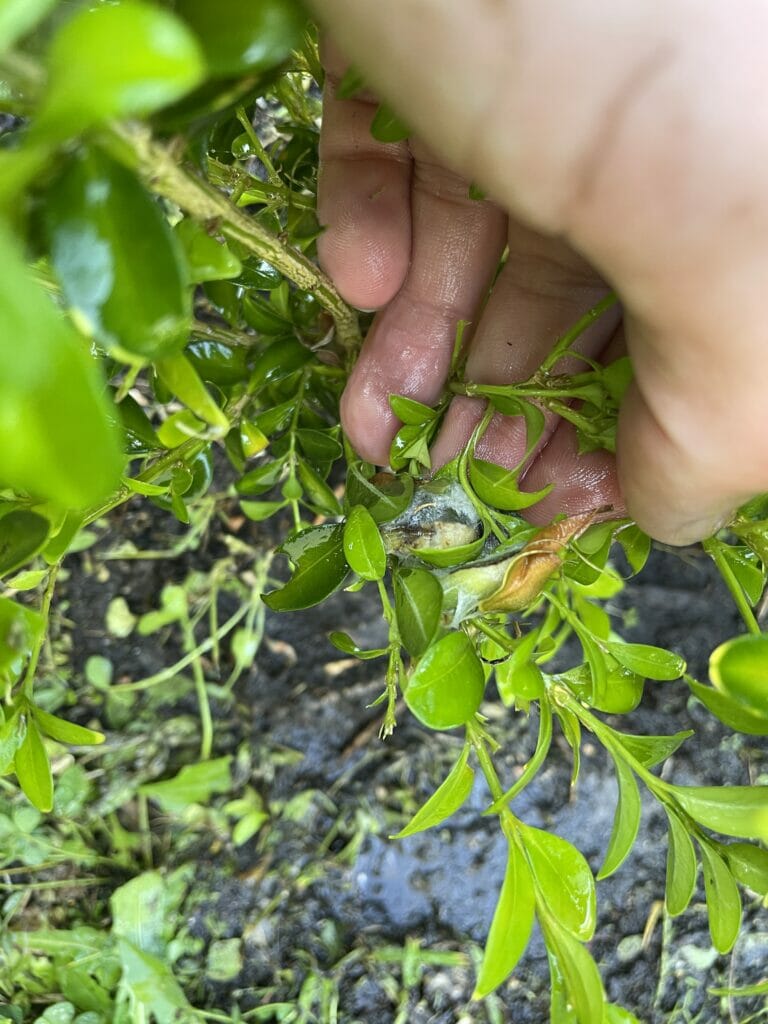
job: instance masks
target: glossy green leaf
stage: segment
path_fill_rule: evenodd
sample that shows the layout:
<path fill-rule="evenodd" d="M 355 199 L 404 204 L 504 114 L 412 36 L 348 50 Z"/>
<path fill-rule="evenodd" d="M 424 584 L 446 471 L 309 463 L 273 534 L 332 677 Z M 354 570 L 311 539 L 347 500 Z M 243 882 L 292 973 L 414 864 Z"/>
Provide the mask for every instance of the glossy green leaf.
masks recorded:
<path fill-rule="evenodd" d="M 735 699 L 728 694 L 699 683 L 687 675 L 684 679 L 692 692 L 708 709 L 714 716 L 734 730 L 750 735 L 768 735 L 768 714 L 752 710 L 741 701 Z"/>
<path fill-rule="evenodd" d="M 31 279 L 9 235 L 0 226 L 0 264 L 3 268 L 0 292 L 0 336 L 14 342 L 0 345 L 0 483 L 39 495 L 65 507 L 79 508 L 101 501 L 117 486 L 124 463 L 118 432 L 109 419 L 100 373 L 78 337 L 60 316 L 47 295 Z"/>
<path fill-rule="evenodd" d="M 192 283 L 235 278 L 242 273 L 242 265 L 240 261 L 225 244 L 220 242 L 210 235 L 201 224 L 190 218 L 185 218 L 174 227 L 174 233 L 185 253 L 188 272 L 188 280 Z"/>
<path fill-rule="evenodd" d="M 353 656 L 361 660 L 371 660 L 382 656 L 388 653 L 388 648 L 375 649 L 365 650 L 360 648 L 348 634 L 341 632 L 335 631 L 330 633 L 328 639 L 334 647 L 342 652 Z"/>
<path fill-rule="evenodd" d="M 170 482 L 161 485 L 152 483 L 136 478 L 124 477 L 121 483 L 134 493 L 146 496 L 156 496 L 166 494 L 170 487 Z"/>
<path fill-rule="evenodd" d="M 351 507 L 360 503 L 367 508 L 376 522 L 380 524 L 394 519 L 406 510 L 412 499 L 414 490 L 414 479 L 409 475 L 398 477 L 385 474 L 379 474 L 370 479 L 366 477 L 357 463 L 352 463 L 349 467 L 347 479 L 347 501 Z"/>
<path fill-rule="evenodd" d="M 302 429 L 295 431 L 295 437 L 305 456 L 315 463 L 330 463 L 341 457 L 343 453 L 342 447 L 338 440 L 330 432 L 313 429 Z"/>
<path fill-rule="evenodd" d="M 644 567 L 650 554 L 652 543 L 650 537 L 633 524 L 631 524 L 617 532 L 616 538 L 621 546 L 634 573 L 639 573 Z"/>
<path fill-rule="evenodd" d="M 439 825 L 458 811 L 468 797 L 472 789 L 475 771 L 468 765 L 470 746 L 466 743 L 459 758 L 446 778 L 404 828 L 389 838 L 400 839 Z"/>
<path fill-rule="evenodd" d="M 737 885 L 725 861 L 710 843 L 699 841 L 701 854 L 710 933 L 714 947 L 723 955 L 731 950 L 738 936 L 741 923 L 742 905 Z"/>
<path fill-rule="evenodd" d="M 527 851 L 537 888 L 541 898 L 560 925 L 576 938 L 586 942 L 594 933 L 596 918 L 596 901 L 594 877 L 584 857 L 571 843 L 552 833 L 529 826 L 521 826 L 521 836 Z"/>
<path fill-rule="evenodd" d="M 266 462 L 245 474 L 235 485 L 236 490 L 241 494 L 260 494 L 279 483 L 285 471 L 286 459 L 281 458 Z"/>
<path fill-rule="evenodd" d="M 623 356 L 600 369 L 600 379 L 607 392 L 616 403 L 620 404 L 627 389 L 633 378 L 633 370 L 630 358 L 627 356 Z"/>
<path fill-rule="evenodd" d="M 394 470 L 401 470 L 413 462 L 428 470 L 432 467 L 429 451 L 429 444 L 435 428 L 434 421 L 425 424 L 415 425 L 406 424 L 399 429 L 392 440 L 389 456 L 389 463 Z"/>
<path fill-rule="evenodd" d="M 280 550 L 286 553 L 296 567 L 291 579 L 280 589 L 262 596 L 265 603 L 275 612 L 309 607 L 319 603 L 342 585 L 349 571 L 344 552 L 342 524 L 310 527 L 282 546 Z"/>
<path fill-rule="evenodd" d="M 38 641 L 45 626 L 44 621 L 40 614 L 6 597 L 0 597 L 0 676 L 7 673 L 14 677 L 19 675 L 23 666 Z"/>
<path fill-rule="evenodd" d="M 664 649 L 643 644 L 616 642 L 603 642 L 602 646 L 619 664 L 645 678 L 663 681 L 669 681 L 679 678 L 685 671 L 685 661 L 678 655 Z"/>
<path fill-rule="evenodd" d="M 276 501 L 241 501 L 240 506 L 242 510 L 249 519 L 256 522 L 262 522 L 274 515 L 287 505 L 286 500 L 278 500 Z"/>
<path fill-rule="evenodd" d="M 389 402 L 393 412 L 403 424 L 414 425 L 418 426 L 434 420 L 438 414 L 434 409 L 413 399 L 397 395 L 389 395 Z"/>
<path fill-rule="evenodd" d="M 722 692 L 757 715 L 768 717 L 768 634 L 749 634 L 736 637 L 719 646 L 710 657 L 709 672 L 712 683 Z"/>
<path fill-rule="evenodd" d="M 304 500 L 322 515 L 333 516 L 341 515 L 343 510 L 339 501 L 331 488 L 312 466 L 306 460 L 300 459 L 297 466 L 298 478 L 304 492 Z"/>
<path fill-rule="evenodd" d="M 155 364 L 158 375 L 171 392 L 183 402 L 194 414 L 213 427 L 219 436 L 223 436 L 229 429 L 230 424 L 225 414 L 217 404 L 188 359 L 181 354 L 158 359 Z"/>
<path fill-rule="evenodd" d="M 230 769 L 232 756 L 225 756 L 208 761 L 204 761 L 184 766 L 173 778 L 162 781 L 146 783 L 139 787 L 139 792 L 153 800 L 168 814 L 181 815 L 192 804 L 206 804 L 213 795 L 228 792 L 233 784 Z"/>
<path fill-rule="evenodd" d="M 117 348 L 146 359 L 155 359 L 180 350 L 187 341 L 191 320 L 191 295 L 185 281 L 182 253 L 159 206 L 132 173 L 96 149 L 78 151 L 47 196 L 43 210 L 52 263 L 66 299 L 81 329 L 108 348 Z"/>
<path fill-rule="evenodd" d="M 729 566 L 751 605 L 755 605 L 760 601 L 765 585 L 765 576 L 754 553 L 745 547 L 738 547 L 726 544 L 720 544 L 719 547 L 724 559 Z"/>
<path fill-rule="evenodd" d="M 393 586 L 397 624 L 402 644 L 411 656 L 419 657 L 426 651 L 435 635 L 440 619 L 442 607 L 442 588 L 438 580 L 431 572 L 421 569 L 400 569 L 393 576 Z"/>
<path fill-rule="evenodd" d="M 244 295 L 242 302 L 242 313 L 246 323 L 260 334 L 270 336 L 289 335 L 292 329 L 291 321 L 278 308 L 274 302 L 255 293 Z"/>
<path fill-rule="evenodd" d="M 538 630 L 532 630 L 521 639 L 510 658 L 495 667 L 496 682 L 499 694 L 504 704 L 509 707 L 518 701 L 529 701 L 539 699 L 544 693 L 544 679 L 541 671 L 532 658 L 538 644 L 540 636 Z"/>
<path fill-rule="evenodd" d="M 203 438 L 207 436 L 207 425 L 187 408 L 173 413 L 164 420 L 157 429 L 157 438 L 163 446 L 169 449 L 177 448 L 192 438 Z"/>
<path fill-rule="evenodd" d="M 535 915 L 535 903 L 533 879 L 525 856 L 515 843 L 510 843 L 504 879 L 486 943 L 483 959 L 472 999 L 480 999 L 488 995 L 504 981 L 514 969 L 528 945 Z"/>
<path fill-rule="evenodd" d="M 373 138 L 382 143 L 391 143 L 400 141 L 408 137 L 410 131 L 401 120 L 384 104 L 380 104 L 371 122 L 370 131 Z"/>
<path fill-rule="evenodd" d="M 612 831 L 603 863 L 596 877 L 600 880 L 613 874 L 622 864 L 634 845 L 640 825 L 641 803 L 638 786 L 633 773 L 622 759 L 614 758 L 618 791 L 618 797 Z"/>
<path fill-rule="evenodd" d="M 16 41 L 28 33 L 51 10 L 55 7 L 57 0 L 0 0 L 0 54 L 13 47 Z"/>
<path fill-rule="evenodd" d="M 699 823 L 717 832 L 741 838 L 756 839 L 768 843 L 768 786 L 749 786 L 698 787 L 692 786 L 672 786 L 668 789 L 687 813 Z"/>
<path fill-rule="evenodd" d="M 409 553 L 430 565 L 440 568 L 447 568 L 473 560 L 480 555 L 486 542 L 487 536 L 485 531 L 482 536 L 468 543 L 450 547 L 412 547 Z"/>
<path fill-rule="evenodd" d="M 541 917 L 540 921 L 546 944 L 554 983 L 557 973 L 560 977 L 570 1006 L 578 1024 L 593 1024 L 602 1020 L 605 1001 L 605 997 L 599 970 L 588 950 L 553 918 L 547 915 Z"/>
<path fill-rule="evenodd" d="M 355 505 L 350 511 L 344 525 L 344 550 L 348 564 L 361 578 L 374 581 L 382 579 L 386 571 L 386 551 L 377 525 L 368 511 L 363 505 Z"/>
<path fill-rule="evenodd" d="M 25 736 L 16 752 L 14 760 L 14 768 L 20 787 L 29 801 L 41 812 L 50 812 L 53 807 L 53 784 L 50 763 L 39 729 L 34 719 L 28 716 Z"/>
<path fill-rule="evenodd" d="M 312 357 L 311 351 L 294 338 L 289 337 L 275 341 L 262 350 L 254 362 L 251 374 L 251 386 L 255 388 L 280 381 L 301 369 Z"/>
<path fill-rule="evenodd" d="M 725 856 L 731 872 L 737 881 L 759 895 L 764 896 L 768 894 L 768 850 L 751 844 L 736 842 L 720 847 L 721 854 Z"/>
<path fill-rule="evenodd" d="M 571 786 L 575 786 L 580 770 L 580 753 L 581 727 L 578 719 L 569 709 L 554 707 L 555 712 L 560 722 L 563 734 L 572 751 L 573 757 L 573 763 L 571 777 Z"/>
<path fill-rule="evenodd" d="M 75 745 L 98 745 L 104 742 L 105 738 L 103 734 L 94 730 L 76 724 L 51 714 L 38 707 L 32 707 L 31 712 L 41 731 L 51 738 L 59 742 Z"/>
<path fill-rule="evenodd" d="M 476 494 L 486 504 L 505 511 L 518 511 L 534 505 L 553 489 L 551 484 L 535 492 L 521 491 L 518 485 L 519 467 L 513 470 L 507 469 L 494 463 L 470 456 L 469 465 L 469 480 Z"/>
<path fill-rule="evenodd" d="M 15 509 L 0 518 L 0 576 L 7 574 L 25 564 L 43 547 L 48 536 L 50 525 L 47 519 L 36 513 L 26 509 Z"/>
<path fill-rule="evenodd" d="M 195 338 L 186 346 L 185 353 L 203 380 L 216 384 L 221 387 L 228 387 L 244 380 L 248 375 L 248 366 L 249 349 L 243 345 L 231 345 L 205 338 Z"/>
<path fill-rule="evenodd" d="M 475 651 L 473 643 L 465 633 L 459 631 L 450 633 L 428 648 L 411 675 L 404 692 L 405 702 L 414 715 L 426 726 L 433 729 L 448 729 L 462 725 L 474 716 L 482 700 L 485 682 L 483 666 Z"/>
<path fill-rule="evenodd" d="M 17 751 L 24 739 L 26 731 L 26 716 L 22 715 L 17 710 L 0 723 L 0 775 L 4 775 L 13 769 L 13 762 Z"/>
<path fill-rule="evenodd" d="M 685 730 L 669 736 L 648 736 L 629 734 L 612 730 L 614 735 L 625 749 L 645 767 L 650 768 L 664 761 L 676 751 L 685 740 L 694 734 L 693 730 Z"/>
<path fill-rule="evenodd" d="M 142 116 L 176 101 L 198 84 L 204 74 L 204 63 L 198 42 L 182 21 L 166 10 L 138 0 L 124 0 L 118 5 L 87 6 L 81 9 L 65 22 L 54 37 L 48 53 L 49 82 L 46 98 L 34 129 L 38 134 L 56 142 L 91 125 L 109 119 Z M 119 61 L 116 57 L 116 44 L 119 48 Z"/>
<path fill-rule="evenodd" d="M 245 4 L 240 0 L 217 0 L 216 5 L 207 0 L 176 0 L 175 10 L 191 27 L 201 41 L 210 73 L 218 77 L 230 77 L 248 73 L 265 71 L 280 64 L 300 42 L 306 19 L 300 4 L 292 0 L 262 0 Z"/>

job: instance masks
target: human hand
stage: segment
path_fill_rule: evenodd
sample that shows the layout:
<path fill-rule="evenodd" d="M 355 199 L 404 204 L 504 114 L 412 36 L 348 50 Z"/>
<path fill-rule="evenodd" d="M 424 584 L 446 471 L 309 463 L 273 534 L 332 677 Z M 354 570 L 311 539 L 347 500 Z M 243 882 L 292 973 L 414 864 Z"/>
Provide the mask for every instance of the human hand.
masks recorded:
<path fill-rule="evenodd" d="M 768 24 L 768 11 L 754 2 L 735 19 L 715 3 L 628 3 L 609 10 L 595 1 L 552 8 L 525 2 L 486 4 L 481 10 L 449 0 L 397 0 L 378 6 L 364 0 L 317 0 L 316 6 L 349 53 L 441 157 L 416 144 L 411 218 L 411 165 L 404 146 L 377 147 L 368 133 L 371 112 L 354 101 L 331 101 L 327 114 L 320 216 L 331 224 L 320 253 L 345 296 L 360 306 L 384 306 L 345 395 L 343 418 L 353 440 L 372 461 L 384 461 L 395 425 L 385 397 L 392 391 L 431 401 L 440 391 L 457 320 L 474 316 L 504 244 L 505 222 L 498 208 L 468 200 L 466 178 L 478 179 L 510 214 L 510 258 L 476 329 L 467 376 L 495 384 L 528 376 L 560 334 L 605 292 L 606 285 L 572 249 L 580 250 L 620 294 L 636 379 L 621 412 L 618 445 L 620 485 L 631 515 L 658 539 L 682 543 L 707 535 L 732 507 L 768 485 L 766 385 L 761 316 L 768 201 L 762 187 L 762 158 L 768 145 L 768 115 L 763 114 L 759 43 Z M 526 477 L 528 490 L 555 479 L 558 487 L 538 508 L 544 518 L 556 510 L 577 511 L 591 491 L 590 506 L 619 501 L 605 454 L 575 460 L 570 430 L 561 425 Z M 464 442 L 478 413 L 463 400 L 453 404 L 434 454 L 447 458 Z M 482 455 L 513 464 L 521 449 L 520 426 L 498 422 Z M 584 341 L 592 354 L 620 344 L 615 322 L 603 318 Z M 442 160 L 465 173 L 463 179 L 442 169 Z"/>

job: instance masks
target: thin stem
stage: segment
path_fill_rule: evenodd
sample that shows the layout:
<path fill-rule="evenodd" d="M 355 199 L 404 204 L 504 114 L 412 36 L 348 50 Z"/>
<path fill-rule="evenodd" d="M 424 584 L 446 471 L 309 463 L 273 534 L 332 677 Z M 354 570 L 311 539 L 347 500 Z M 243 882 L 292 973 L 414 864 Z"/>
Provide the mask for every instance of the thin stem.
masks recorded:
<path fill-rule="evenodd" d="M 540 371 L 546 373 L 550 371 L 573 344 L 601 315 L 617 303 L 618 299 L 615 293 L 609 293 L 574 324 L 557 342 L 541 366 Z"/>
<path fill-rule="evenodd" d="M 189 619 L 186 615 L 181 621 L 185 650 L 192 655 L 192 670 L 198 702 L 201 725 L 201 739 L 200 760 L 205 761 L 210 760 L 213 744 L 213 724 L 210 704 L 204 672 L 201 662 L 199 649 L 196 643 L 192 625 Z M 219 636 L 215 633 L 210 637 L 212 649 L 218 642 Z"/>
<path fill-rule="evenodd" d="M 519 794 L 534 778 L 547 756 L 552 741 L 552 713 L 551 706 L 545 698 L 539 702 L 540 714 L 539 730 L 536 748 L 533 755 L 526 765 L 520 777 L 503 795 L 500 801 L 495 801 L 486 813 L 498 813 Z"/>
<path fill-rule="evenodd" d="M 60 561 L 51 566 L 41 602 L 40 612 L 43 622 L 34 643 L 23 682 L 22 687 L 24 695 L 31 702 L 33 697 L 34 682 L 40 655 L 47 634 L 52 600 L 59 570 L 61 565 Z"/>
<path fill-rule="evenodd" d="M 760 634 L 761 630 L 742 588 L 722 551 L 722 544 L 714 537 L 703 541 L 703 547 L 715 563 L 749 631 L 754 634 Z"/>
<path fill-rule="evenodd" d="M 494 765 L 487 748 L 485 740 L 478 727 L 476 722 L 471 721 L 467 723 L 467 738 L 472 745 L 492 796 L 494 804 L 503 802 L 504 792 Z M 503 808 L 502 813 L 507 809 Z"/>

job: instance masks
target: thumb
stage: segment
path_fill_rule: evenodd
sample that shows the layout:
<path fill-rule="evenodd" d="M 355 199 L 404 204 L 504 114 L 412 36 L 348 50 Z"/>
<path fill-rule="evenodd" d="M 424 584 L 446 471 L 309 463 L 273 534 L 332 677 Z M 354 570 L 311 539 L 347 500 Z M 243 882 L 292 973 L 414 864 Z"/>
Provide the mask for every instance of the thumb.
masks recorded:
<path fill-rule="evenodd" d="M 620 414 L 617 442 L 617 465 L 620 488 L 630 516 L 654 539 L 674 545 L 690 544 L 712 535 L 731 518 L 735 509 L 768 485 L 765 446 L 766 415 L 761 411 L 762 401 L 752 402 L 750 392 L 759 391 L 759 384 L 732 383 L 726 355 L 707 365 L 675 358 L 677 339 L 630 322 L 627 326 L 627 340 L 637 376 L 625 395 Z"/>

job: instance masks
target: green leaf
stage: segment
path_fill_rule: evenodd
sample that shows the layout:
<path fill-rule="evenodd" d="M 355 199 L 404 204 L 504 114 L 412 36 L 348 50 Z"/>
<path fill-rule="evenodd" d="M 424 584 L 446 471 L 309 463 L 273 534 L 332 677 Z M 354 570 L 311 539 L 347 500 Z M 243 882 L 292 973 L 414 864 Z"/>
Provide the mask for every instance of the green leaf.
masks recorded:
<path fill-rule="evenodd" d="M 368 511 L 363 505 L 356 505 L 351 508 L 344 525 L 344 549 L 347 561 L 351 568 L 363 579 L 373 581 L 382 579 L 386 571 L 386 551 L 377 525 Z"/>
<path fill-rule="evenodd" d="M 16 712 L 9 715 L 0 725 L 0 775 L 5 775 L 12 769 L 14 757 L 25 736 L 26 728 L 26 717 Z"/>
<path fill-rule="evenodd" d="M 295 566 L 293 576 L 282 588 L 261 596 L 265 603 L 274 611 L 292 610 L 317 605 L 342 585 L 349 571 L 344 552 L 342 524 L 309 527 L 278 549 L 286 553 Z"/>
<path fill-rule="evenodd" d="M 298 478 L 304 492 L 304 500 L 321 514 L 331 516 L 341 515 L 343 510 L 339 501 L 331 488 L 310 464 L 304 460 L 298 460 Z"/>
<path fill-rule="evenodd" d="M 685 680 L 692 692 L 708 709 L 714 716 L 734 730 L 750 735 L 768 735 L 768 713 L 762 713 L 751 710 L 742 702 L 734 699 L 725 693 L 699 683 L 690 677 L 685 675 Z"/>
<path fill-rule="evenodd" d="M 38 707 L 33 706 L 30 710 L 42 732 L 58 742 L 75 745 L 98 745 L 104 742 L 105 736 L 101 733 L 76 724 L 51 714 Z"/>
<path fill-rule="evenodd" d="M 81 131 L 92 124 L 114 118 L 140 117 L 177 100 L 199 83 L 204 73 L 204 63 L 198 43 L 185 24 L 168 11 L 138 0 L 125 0 L 121 4 L 82 8 L 64 23 L 55 36 L 48 52 L 48 92 L 34 128 L 35 134 L 56 142 Z M 115 59 L 115 46 L 119 44 L 119 60 Z"/>
<path fill-rule="evenodd" d="M 475 771 L 467 764 L 471 745 L 465 744 L 460 756 L 447 777 L 402 830 L 389 838 L 400 839 L 439 825 L 458 811 L 468 797 L 472 789 Z"/>
<path fill-rule="evenodd" d="M 739 933 L 742 911 L 741 900 L 737 885 L 725 861 L 713 846 L 705 841 L 698 840 L 701 853 L 710 932 L 713 944 L 719 953 L 724 954 L 731 950 Z"/>
<path fill-rule="evenodd" d="M 451 632 L 428 649 L 412 673 L 404 691 L 405 702 L 414 715 L 426 726 L 433 729 L 449 729 L 462 725 L 474 716 L 482 700 L 485 682 L 483 666 L 475 651 L 473 643 L 464 632 Z"/>
<path fill-rule="evenodd" d="M 549 958 L 554 990 L 562 986 L 567 994 L 567 1003 L 572 1009 L 578 1024 L 593 1024 L 602 1020 L 605 1001 L 605 996 L 599 971 L 595 962 L 585 947 L 550 916 L 539 916 Z M 553 1014 L 552 1021 L 561 1019 Z M 560 980 L 561 985 L 555 986 L 556 979 Z"/>
<path fill-rule="evenodd" d="M 250 501 L 241 501 L 240 506 L 242 510 L 248 518 L 254 521 L 259 522 L 266 520 L 286 506 L 286 500 L 278 501 L 262 501 L 258 502 Z"/>
<path fill-rule="evenodd" d="M 306 457 L 316 464 L 330 463 L 341 457 L 343 453 L 342 447 L 336 437 L 327 431 L 303 428 L 295 431 L 295 437 Z"/>
<path fill-rule="evenodd" d="M 139 950 L 149 954 L 162 955 L 165 949 L 168 927 L 166 915 L 166 884 L 159 872 L 147 871 L 129 880 L 113 892 L 110 901 L 113 934 L 128 941 Z"/>
<path fill-rule="evenodd" d="M 710 657 L 709 672 L 712 683 L 719 690 L 751 712 L 768 719 L 768 634 L 750 634 L 736 637 L 717 647 Z M 0 524 L 1 531 L 4 520 Z"/>
<path fill-rule="evenodd" d="M 402 644 L 411 656 L 419 657 L 426 651 L 435 635 L 441 616 L 443 592 L 439 580 L 429 571 L 416 568 L 398 570 L 393 577 L 393 587 L 397 624 Z"/>
<path fill-rule="evenodd" d="M 469 460 L 469 479 L 473 489 L 479 498 L 486 504 L 504 511 L 518 511 L 534 505 L 548 494 L 553 489 L 551 484 L 535 492 L 524 492 L 518 488 L 518 480 L 521 470 L 520 466 L 512 470 L 472 456 Z"/>
<path fill-rule="evenodd" d="M 336 88 L 335 95 L 336 99 L 349 99 L 353 97 L 365 87 L 365 79 L 361 72 L 351 64 L 341 78 Z"/>
<path fill-rule="evenodd" d="M 281 477 L 285 471 L 286 459 L 281 458 L 266 462 L 245 474 L 235 485 L 236 490 L 241 494 L 258 494 L 263 493 L 280 482 Z"/>
<path fill-rule="evenodd" d="M 685 671 L 685 661 L 678 655 L 660 648 L 642 644 L 632 644 L 621 642 L 602 642 L 601 645 L 619 664 L 645 678 L 663 681 L 669 681 L 679 678 Z"/>
<path fill-rule="evenodd" d="M 196 221 L 186 217 L 175 226 L 174 233 L 185 253 L 188 272 L 188 280 L 192 283 L 201 283 L 206 281 L 219 280 L 239 277 L 242 271 L 242 265 L 240 261 L 225 244 L 212 237 L 204 227 Z"/>
<path fill-rule="evenodd" d="M 0 54 L 12 48 L 15 43 L 30 31 L 56 5 L 57 0 L 1 0 L 0 5 Z"/>
<path fill-rule="evenodd" d="M 730 870 L 737 881 L 759 895 L 764 896 L 768 894 L 768 850 L 749 844 L 736 842 L 720 847 L 721 854 L 725 856 Z"/>
<path fill-rule="evenodd" d="M 0 335 L 14 343 L 0 345 L 0 480 L 4 485 L 36 494 L 71 509 L 92 505 L 106 498 L 118 484 L 124 461 L 117 431 L 109 420 L 99 372 L 77 335 L 60 316 L 47 295 L 33 282 L 10 237 L 0 225 L 0 262 L 3 272 L 0 294 Z"/>
<path fill-rule="evenodd" d="M 621 546 L 634 573 L 639 573 L 644 567 L 650 554 L 652 543 L 650 537 L 633 524 L 631 524 L 617 532 L 616 538 Z"/>
<path fill-rule="evenodd" d="M 717 544 L 723 556 L 743 590 L 750 604 L 755 605 L 760 601 L 765 585 L 765 573 L 761 570 L 754 554 L 747 547 L 738 547 L 726 544 Z"/>
<path fill-rule="evenodd" d="M 50 764 L 38 726 L 31 717 L 27 717 L 26 732 L 23 740 L 17 750 L 14 761 L 14 768 L 20 786 L 28 800 L 41 812 L 50 812 L 53 807 L 53 784 Z"/>
<path fill-rule="evenodd" d="M 544 695 L 544 679 L 541 671 L 533 659 L 533 654 L 539 644 L 539 630 L 534 629 L 525 635 L 507 660 L 495 668 L 496 683 L 503 703 L 508 707 L 519 701 L 525 702 L 538 699 Z"/>
<path fill-rule="evenodd" d="M 419 426 L 432 421 L 438 416 L 437 412 L 430 407 L 413 399 L 397 395 L 389 395 L 389 403 L 393 411 L 403 424 Z"/>
<path fill-rule="evenodd" d="M 645 767 L 650 768 L 662 762 L 677 750 L 684 741 L 694 734 L 694 730 L 685 730 L 669 736 L 648 736 L 628 734 L 615 730 L 611 730 L 613 734 L 625 749 Z"/>
<path fill-rule="evenodd" d="M 484 531 L 482 536 L 468 543 L 451 547 L 433 548 L 423 546 L 409 548 L 409 553 L 430 565 L 440 568 L 448 568 L 455 565 L 459 565 L 472 560 L 480 555 L 486 543 L 487 535 Z"/>
<path fill-rule="evenodd" d="M 52 263 L 65 297 L 81 329 L 108 348 L 117 348 L 149 360 L 179 351 L 187 341 L 191 320 L 191 295 L 186 284 L 182 253 L 158 204 L 130 172 L 97 149 L 83 149 L 73 156 L 61 177 L 47 195 L 43 210 Z"/>
<path fill-rule="evenodd" d="M 635 842 L 640 825 L 641 805 L 639 790 L 634 775 L 631 770 L 621 758 L 614 758 L 618 791 L 618 797 L 613 826 L 604 861 L 597 875 L 598 880 L 608 877 L 617 870 L 626 858 Z"/>
<path fill-rule="evenodd" d="M 625 1008 L 614 1004 L 606 1004 L 604 1012 L 603 1024 L 642 1024 L 635 1015 Z"/>
<path fill-rule="evenodd" d="M 226 416 L 216 403 L 189 360 L 182 353 L 157 360 L 155 366 L 159 377 L 169 390 L 185 404 L 191 412 L 213 427 L 220 438 L 229 431 L 230 425 Z"/>
<path fill-rule="evenodd" d="M 312 359 L 312 352 L 295 338 L 287 337 L 273 342 L 261 351 L 254 362 L 250 379 L 250 386 L 256 389 L 267 384 L 273 384 L 290 376 L 298 371 Z M 290 402 L 291 410 L 295 408 L 295 403 Z"/>
<path fill-rule="evenodd" d="M 9 512 L 0 519 L 0 577 L 18 568 L 27 562 L 43 547 L 48 536 L 50 525 L 47 519 L 37 513 L 24 509 L 16 509 Z"/>
<path fill-rule="evenodd" d="M 334 647 L 342 652 L 353 656 L 362 660 L 371 660 L 382 656 L 388 653 L 388 648 L 365 650 L 360 648 L 348 634 L 341 632 L 335 631 L 330 633 L 328 638 L 330 642 Z"/>
<path fill-rule="evenodd" d="M 488 995 L 504 981 L 514 969 L 528 944 L 534 920 L 535 904 L 533 879 L 524 855 L 515 843 L 510 842 L 504 879 L 489 932 L 482 963 L 472 999 L 480 999 Z"/>
<path fill-rule="evenodd" d="M 214 6 L 207 0 L 176 0 L 175 10 L 192 27 L 202 44 L 209 71 L 213 76 L 228 78 L 248 73 L 262 72 L 278 65 L 289 56 L 291 50 L 299 48 L 306 19 L 300 4 L 292 0 L 259 0 L 255 3 L 243 4 L 241 0 L 218 0 Z"/>
<path fill-rule="evenodd" d="M 359 504 L 364 505 L 378 524 L 390 521 L 400 515 L 410 504 L 414 490 L 414 478 L 407 474 L 399 477 L 386 474 L 378 474 L 370 479 L 365 476 L 358 463 L 352 463 L 348 468 L 346 497 L 350 507 Z"/>
<path fill-rule="evenodd" d="M 384 104 L 380 104 L 371 122 L 370 131 L 373 138 L 382 143 L 391 143 L 400 141 L 408 137 L 410 131 L 400 119 Z"/>
<path fill-rule="evenodd" d="M 8 598 L 0 597 L 0 674 L 9 674 L 14 677 L 19 677 L 24 664 L 31 654 L 45 627 L 44 621 L 40 614 Z"/>
<path fill-rule="evenodd" d="M 560 722 L 564 736 L 573 753 L 573 763 L 571 777 L 571 787 L 575 785 L 578 778 L 580 767 L 580 753 L 581 727 L 578 719 L 569 709 L 554 707 L 555 712 Z"/>
<path fill-rule="evenodd" d="M 231 789 L 232 781 L 230 771 L 231 755 L 184 766 L 177 775 L 167 780 L 143 784 L 138 791 L 159 804 L 165 812 L 175 815 L 182 815 L 191 804 L 206 804 L 213 795 L 227 792 Z"/>
<path fill-rule="evenodd" d="M 594 932 L 596 919 L 596 902 L 594 877 L 583 855 L 571 843 L 556 835 L 524 824 L 521 828 L 521 836 L 527 852 L 538 892 L 551 913 L 561 926 L 576 938 L 585 941 L 591 938 Z"/>
<path fill-rule="evenodd" d="M 170 964 L 157 956 L 144 952 L 125 939 L 119 938 L 117 944 L 122 971 L 121 981 L 135 1003 L 143 1008 L 145 1019 L 151 1014 L 157 1024 L 194 1024 L 199 1018 L 193 1011 L 172 971 Z"/>
<path fill-rule="evenodd" d="M 435 428 L 435 422 L 413 426 L 408 424 L 401 427 L 397 432 L 391 443 L 389 458 L 389 463 L 394 470 L 400 470 L 407 466 L 412 460 L 429 471 L 431 464 L 429 452 L 429 444 Z"/>
<path fill-rule="evenodd" d="M 698 822 L 715 831 L 740 838 L 757 839 L 768 843 L 768 786 L 748 786 L 697 787 L 681 786 L 668 786 L 669 791 L 691 817 Z"/>

